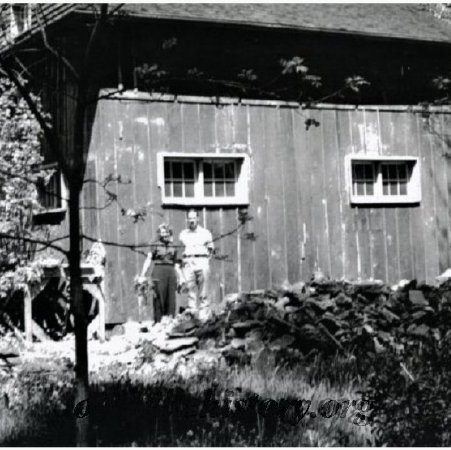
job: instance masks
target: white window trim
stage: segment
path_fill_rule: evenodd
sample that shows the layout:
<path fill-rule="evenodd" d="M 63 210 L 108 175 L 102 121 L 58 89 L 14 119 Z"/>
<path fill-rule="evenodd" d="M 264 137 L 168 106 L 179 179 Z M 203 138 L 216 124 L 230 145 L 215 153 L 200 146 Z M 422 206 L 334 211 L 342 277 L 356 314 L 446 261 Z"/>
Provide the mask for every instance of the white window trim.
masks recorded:
<path fill-rule="evenodd" d="M 357 205 L 380 204 L 415 204 L 421 202 L 421 176 L 420 161 L 419 157 L 403 156 L 386 156 L 367 154 L 348 154 L 345 158 L 346 189 L 349 195 L 350 203 Z M 412 173 L 407 188 L 407 195 L 383 195 L 382 188 L 382 175 L 380 171 L 377 175 L 374 190 L 374 195 L 369 195 L 361 196 L 353 194 L 352 183 L 352 163 L 355 161 L 366 161 L 375 163 L 406 162 L 412 163 Z"/>
<path fill-rule="evenodd" d="M 249 155 L 241 153 L 193 153 L 171 152 L 157 152 L 157 184 L 161 191 L 162 205 L 169 205 L 198 206 L 241 206 L 249 204 L 249 184 L 250 166 Z M 233 160 L 242 159 L 240 175 L 236 181 L 234 197 L 205 197 L 200 191 L 200 186 L 203 186 L 203 169 L 197 174 L 197 168 L 195 168 L 197 176 L 198 174 L 197 184 L 195 181 L 195 197 L 191 198 L 175 198 L 166 196 L 164 186 L 164 162 L 165 158 L 172 159 L 185 159 L 212 160 L 231 159 Z"/>

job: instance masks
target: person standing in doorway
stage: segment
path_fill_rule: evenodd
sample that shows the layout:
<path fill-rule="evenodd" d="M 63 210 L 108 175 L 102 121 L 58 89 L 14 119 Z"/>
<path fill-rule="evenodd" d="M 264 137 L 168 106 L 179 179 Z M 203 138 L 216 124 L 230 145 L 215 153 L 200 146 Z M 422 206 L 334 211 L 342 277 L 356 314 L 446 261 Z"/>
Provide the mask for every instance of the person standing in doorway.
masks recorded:
<path fill-rule="evenodd" d="M 208 296 L 208 283 L 210 271 L 210 260 L 213 253 L 214 247 L 212 236 L 209 230 L 199 225 L 199 218 L 198 213 L 195 209 L 190 209 L 187 214 L 187 220 L 188 228 L 182 230 L 179 236 L 179 240 L 184 248 L 183 253 L 183 277 L 185 281 L 187 289 L 188 305 L 188 312 L 194 316 L 198 316 L 200 320 L 204 320 L 208 318 L 210 314 L 210 306 Z"/>

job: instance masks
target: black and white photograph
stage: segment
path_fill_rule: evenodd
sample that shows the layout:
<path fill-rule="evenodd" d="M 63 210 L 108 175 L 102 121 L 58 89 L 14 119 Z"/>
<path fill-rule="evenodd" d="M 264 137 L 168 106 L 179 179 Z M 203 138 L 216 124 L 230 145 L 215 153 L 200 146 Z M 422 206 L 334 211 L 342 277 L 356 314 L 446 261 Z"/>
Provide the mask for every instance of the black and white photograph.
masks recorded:
<path fill-rule="evenodd" d="M 451 447 L 451 3 L 9 3 L 0 3 L 0 447 Z"/>

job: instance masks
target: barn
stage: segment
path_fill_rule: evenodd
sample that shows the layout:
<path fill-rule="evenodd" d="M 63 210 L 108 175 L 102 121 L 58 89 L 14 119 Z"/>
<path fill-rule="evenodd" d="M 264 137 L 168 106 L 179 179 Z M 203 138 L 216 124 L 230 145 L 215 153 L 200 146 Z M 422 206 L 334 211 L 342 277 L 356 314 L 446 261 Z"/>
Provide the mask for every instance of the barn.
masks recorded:
<path fill-rule="evenodd" d="M 335 279 L 380 279 L 391 284 L 401 279 L 431 280 L 450 266 L 450 145 L 451 107 L 433 104 L 438 95 L 431 80 L 450 71 L 451 27 L 415 5 L 375 4 L 222 4 L 125 4 L 123 13 L 108 30 L 97 56 L 99 62 L 92 74 L 97 97 L 87 126 L 89 138 L 82 203 L 83 234 L 107 243 L 106 308 L 108 324 L 149 317 L 152 311 L 140 312 L 132 284 L 144 261 L 143 246 L 154 240 L 159 223 L 169 222 L 177 233 L 184 228 L 187 208 L 194 207 L 200 211 L 201 223 L 214 234 L 216 252 L 212 264 L 211 290 L 217 302 L 227 293 L 263 288 L 310 279 L 315 270 Z M 42 97 L 60 134 L 61 145 L 73 139 L 68 129 L 75 113 L 71 94 L 75 89 L 66 67 L 57 60 L 23 53 L 25 62 L 37 58 L 33 70 L 37 79 L 52 80 L 51 87 L 41 86 Z M 69 58 L 78 58 L 77 43 L 84 41 L 83 29 L 92 19 L 92 12 L 82 5 L 47 5 L 48 39 Z M 47 209 L 40 222 L 50 221 L 55 235 L 67 233 L 68 222 L 63 196 L 44 199 Z M 263 89 L 294 56 L 301 71 L 320 76 L 323 84 L 315 91 L 314 75 L 299 86 L 279 78 L 269 89 Z M 24 48 L 42 36 L 32 19 L 18 31 L 17 45 Z M 258 73 L 259 88 L 242 92 L 236 84 L 222 82 L 238 72 L 248 81 Z M 208 71 L 208 79 L 182 76 L 182 66 L 204 74 Z M 56 173 L 52 187 L 64 194 L 64 180 Z"/>

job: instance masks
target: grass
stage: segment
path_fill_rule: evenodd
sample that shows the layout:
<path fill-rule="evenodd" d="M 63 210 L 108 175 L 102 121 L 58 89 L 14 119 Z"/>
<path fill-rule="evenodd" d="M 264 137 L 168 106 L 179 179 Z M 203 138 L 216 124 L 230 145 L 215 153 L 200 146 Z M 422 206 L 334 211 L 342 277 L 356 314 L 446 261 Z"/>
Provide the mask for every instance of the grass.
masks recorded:
<path fill-rule="evenodd" d="M 352 372 L 340 368 L 338 359 L 334 364 L 323 364 L 318 360 L 316 366 L 287 368 L 271 364 L 263 365 L 224 367 L 202 371 L 192 378 L 184 379 L 175 373 L 153 374 L 137 370 L 128 370 L 120 365 L 104 367 L 92 376 L 90 417 L 93 444 L 107 446 L 313 446 L 340 445 L 365 446 L 373 443 L 369 428 L 351 424 L 348 420 L 339 418 L 304 418 L 298 425 L 291 425 L 277 416 L 263 417 L 254 393 L 261 399 L 314 398 L 310 411 L 316 410 L 318 400 L 348 398 L 352 400 L 360 398 L 357 392 L 360 386 Z M 74 418 L 72 411 L 73 393 L 72 371 L 62 369 L 57 372 L 43 373 L 30 373 L 23 371 L 2 385 L 2 393 L 8 393 L 8 402 L 0 410 L 0 444 L 12 446 L 74 446 L 74 420 L 87 420 Z"/>

